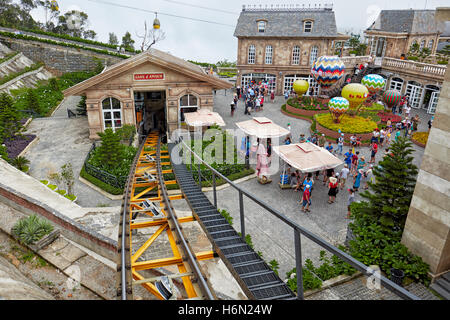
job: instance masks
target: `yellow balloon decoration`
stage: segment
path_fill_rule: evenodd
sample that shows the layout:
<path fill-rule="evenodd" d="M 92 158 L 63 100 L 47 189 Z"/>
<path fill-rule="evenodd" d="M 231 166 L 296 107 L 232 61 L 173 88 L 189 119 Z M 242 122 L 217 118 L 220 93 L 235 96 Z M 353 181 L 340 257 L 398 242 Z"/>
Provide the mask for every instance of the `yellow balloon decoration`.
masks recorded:
<path fill-rule="evenodd" d="M 293 89 L 297 94 L 300 97 L 304 95 L 309 89 L 309 83 L 305 80 L 296 80 L 293 84 Z"/>
<path fill-rule="evenodd" d="M 342 90 L 341 96 L 345 98 L 349 101 L 351 109 L 355 109 L 362 103 L 367 100 L 369 93 L 368 89 L 364 85 L 357 83 L 353 83 L 346 85 Z"/>

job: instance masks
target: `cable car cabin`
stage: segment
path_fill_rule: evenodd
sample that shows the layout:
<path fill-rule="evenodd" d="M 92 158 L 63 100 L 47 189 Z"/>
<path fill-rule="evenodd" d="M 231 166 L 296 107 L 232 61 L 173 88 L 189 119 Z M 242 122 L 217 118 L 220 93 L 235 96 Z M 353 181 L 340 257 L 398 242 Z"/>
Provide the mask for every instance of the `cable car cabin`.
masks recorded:
<path fill-rule="evenodd" d="M 94 139 L 99 139 L 98 133 L 110 128 L 114 131 L 127 124 L 135 125 L 139 134 L 143 136 L 152 131 L 158 130 L 164 134 L 170 139 L 173 132 L 180 128 L 187 128 L 184 120 L 187 113 L 196 111 L 200 109 L 213 111 L 214 101 L 213 90 L 231 89 L 233 85 L 229 82 L 210 75 L 202 68 L 167 53 L 152 48 L 147 51 L 131 57 L 107 68 L 101 73 L 64 91 L 65 97 L 86 95 L 86 99 L 89 130 L 89 138 Z"/>
<path fill-rule="evenodd" d="M 51 4 L 51 7 L 50 7 L 52 11 L 59 11 L 59 6 L 56 0 L 52 0 L 50 4 Z"/>

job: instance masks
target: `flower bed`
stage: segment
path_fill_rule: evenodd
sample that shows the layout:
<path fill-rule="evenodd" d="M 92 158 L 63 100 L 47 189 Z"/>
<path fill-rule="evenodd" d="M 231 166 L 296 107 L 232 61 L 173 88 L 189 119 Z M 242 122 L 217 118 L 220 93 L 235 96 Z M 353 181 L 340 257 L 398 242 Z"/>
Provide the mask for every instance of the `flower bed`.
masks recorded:
<path fill-rule="evenodd" d="M 380 112 L 376 114 L 380 117 L 381 121 L 385 123 L 390 119 L 392 123 L 402 122 L 402 117 L 391 113 L 385 112 Z"/>
<path fill-rule="evenodd" d="M 318 114 L 313 117 L 316 121 L 316 130 L 324 134 L 333 138 L 338 138 L 341 134 L 338 132 L 339 128 L 343 134 L 344 132 L 344 139 L 348 141 L 353 134 L 358 137 L 360 137 L 362 141 L 371 140 L 373 130 L 378 127 L 377 123 L 371 120 L 358 116 L 353 117 L 345 116 L 341 119 L 341 123 L 334 123 L 332 116 L 328 113 L 329 114 Z"/>
<path fill-rule="evenodd" d="M 297 98 L 292 98 L 288 99 L 287 104 L 295 108 L 299 109 L 315 111 L 319 111 L 328 110 L 328 105 L 325 103 L 321 102 L 316 98 L 311 99 L 311 97 L 308 97 L 304 96 L 299 99 Z"/>
<path fill-rule="evenodd" d="M 412 142 L 421 147 L 425 148 L 429 135 L 429 133 L 427 132 L 415 132 L 414 134 L 413 132 L 412 139 L 411 137 Z"/>
<path fill-rule="evenodd" d="M 36 135 L 23 135 L 21 136 L 16 136 L 14 139 L 5 141 L 4 143 L 7 149 L 8 158 L 13 159 L 20 155 L 20 154 L 36 137 Z"/>

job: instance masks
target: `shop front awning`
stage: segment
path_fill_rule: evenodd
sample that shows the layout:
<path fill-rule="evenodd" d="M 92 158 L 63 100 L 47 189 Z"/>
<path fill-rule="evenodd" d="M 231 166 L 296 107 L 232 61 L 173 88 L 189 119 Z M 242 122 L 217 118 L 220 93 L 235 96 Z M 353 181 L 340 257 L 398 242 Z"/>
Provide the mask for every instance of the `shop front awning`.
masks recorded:
<path fill-rule="evenodd" d="M 277 138 L 289 135 L 290 131 L 274 123 L 269 119 L 265 117 L 255 117 L 251 120 L 236 123 L 237 127 L 243 131 L 246 135 L 251 136 L 255 136 L 258 138 Z"/>
<path fill-rule="evenodd" d="M 209 126 L 216 125 L 223 127 L 226 125 L 223 119 L 217 112 L 213 112 L 209 110 L 205 109 L 200 109 L 195 112 L 190 112 L 184 113 L 185 122 L 188 126 L 197 127 L 205 127 Z"/>
<path fill-rule="evenodd" d="M 273 146 L 273 151 L 284 161 L 291 166 L 303 172 L 313 172 L 327 169 L 331 169 L 343 164 L 343 161 L 333 155 L 327 150 L 309 142 L 292 144 L 289 145 Z"/>

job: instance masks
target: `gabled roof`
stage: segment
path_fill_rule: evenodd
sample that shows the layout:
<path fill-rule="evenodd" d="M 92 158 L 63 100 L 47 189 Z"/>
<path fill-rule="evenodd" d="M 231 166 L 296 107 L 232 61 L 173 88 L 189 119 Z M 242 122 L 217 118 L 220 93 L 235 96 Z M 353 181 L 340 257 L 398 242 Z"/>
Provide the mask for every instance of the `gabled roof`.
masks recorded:
<path fill-rule="evenodd" d="M 241 12 L 234 34 L 235 37 L 325 37 L 338 37 L 343 35 L 337 33 L 337 30 L 334 11 L 330 9 L 315 9 L 267 10 L 244 10 Z M 312 32 L 304 32 L 303 24 L 305 20 L 314 20 Z M 264 20 L 267 22 L 265 32 L 258 32 L 257 23 L 260 20 Z"/>
<path fill-rule="evenodd" d="M 407 10 L 382 10 L 377 18 L 374 22 L 366 31 L 380 31 L 398 33 L 427 34 L 438 32 L 435 17 L 435 10 L 414 10 L 411 9 Z"/>
<path fill-rule="evenodd" d="M 101 73 L 78 84 L 67 89 L 63 92 L 65 97 L 79 94 L 93 86 L 120 75 L 135 67 L 149 62 L 164 68 L 184 74 L 188 76 L 211 84 L 213 88 L 220 89 L 228 89 L 232 87 L 232 83 L 220 79 L 214 76 L 208 74 L 199 66 L 159 50 L 152 48 L 149 50 L 124 60 L 118 63 L 108 67 Z"/>

